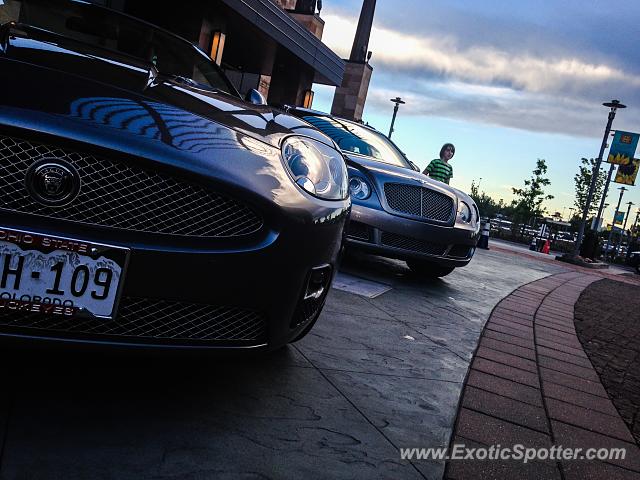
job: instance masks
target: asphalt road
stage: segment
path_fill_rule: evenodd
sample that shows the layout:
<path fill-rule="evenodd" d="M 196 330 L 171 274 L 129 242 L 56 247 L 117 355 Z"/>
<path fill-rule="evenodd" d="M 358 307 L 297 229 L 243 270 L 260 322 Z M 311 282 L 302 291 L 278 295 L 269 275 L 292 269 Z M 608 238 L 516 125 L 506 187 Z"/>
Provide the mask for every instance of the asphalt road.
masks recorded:
<path fill-rule="evenodd" d="M 441 280 L 427 282 L 413 276 L 402 262 L 361 255 L 348 257 L 342 270 L 350 278 L 364 278 L 392 288 L 374 299 L 334 289 L 314 331 L 301 342 L 270 355 L 246 359 L 177 356 L 169 353 L 154 356 L 74 353 L 44 350 L 2 351 L 2 386 L 0 393 L 0 479 L 221 479 L 340 478 L 441 478 L 443 466 L 437 463 L 400 461 L 399 448 L 447 446 L 464 378 L 484 322 L 497 301 L 519 286 L 564 268 L 505 253 L 480 251 L 469 266 Z"/>

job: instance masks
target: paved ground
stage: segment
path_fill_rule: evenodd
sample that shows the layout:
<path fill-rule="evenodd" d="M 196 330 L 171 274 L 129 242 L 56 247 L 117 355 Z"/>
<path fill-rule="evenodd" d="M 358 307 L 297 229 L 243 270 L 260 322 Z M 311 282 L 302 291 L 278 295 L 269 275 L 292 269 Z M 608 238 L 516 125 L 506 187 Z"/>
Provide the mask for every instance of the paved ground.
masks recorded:
<path fill-rule="evenodd" d="M 637 286 L 609 280 L 602 280 L 589 286 L 582 294 L 576 306 L 575 314 L 576 320 L 576 329 L 579 339 L 600 377 L 607 392 L 637 441 L 640 441 L 640 291 Z"/>
<path fill-rule="evenodd" d="M 541 279 L 521 287 L 501 301 L 493 311 L 484 331 L 468 377 L 456 426 L 454 443 L 471 447 L 499 445 L 510 447 L 519 444 L 536 448 L 554 446 L 589 448 L 625 448 L 628 454 L 624 460 L 596 461 L 534 461 L 527 464 L 513 461 L 453 461 L 448 464 L 446 478 L 459 480 L 466 479 L 521 478 L 574 480 L 607 478 L 624 479 L 640 479 L 640 452 L 631 434 L 610 400 L 578 338 L 574 326 L 574 306 L 583 290 L 601 276 L 572 271 Z"/>
<path fill-rule="evenodd" d="M 443 464 L 400 461 L 398 447 L 448 445 L 465 376 L 485 322 L 496 303 L 519 286 L 554 273 L 566 271 L 566 267 L 491 250 L 478 252 L 470 267 L 458 270 L 444 280 L 427 283 L 412 276 L 402 262 L 361 255 L 347 261 L 344 272 L 392 286 L 390 291 L 372 299 L 337 290 L 332 291 L 326 309 L 313 333 L 301 342 L 266 358 L 240 359 L 183 358 L 171 355 L 141 356 L 71 354 L 43 351 L 2 351 L 3 383 L 0 392 L 0 479 L 83 479 L 336 478 L 441 478 Z"/>

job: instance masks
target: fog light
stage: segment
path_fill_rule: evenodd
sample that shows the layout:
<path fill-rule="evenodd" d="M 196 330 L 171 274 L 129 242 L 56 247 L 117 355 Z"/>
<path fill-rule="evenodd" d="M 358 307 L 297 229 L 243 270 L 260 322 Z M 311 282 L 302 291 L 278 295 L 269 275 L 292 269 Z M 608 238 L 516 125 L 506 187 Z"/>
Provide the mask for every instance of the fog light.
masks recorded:
<path fill-rule="evenodd" d="M 320 298 L 325 292 L 329 285 L 331 278 L 331 268 L 328 264 L 323 266 L 312 268 L 305 292 L 304 300 Z"/>

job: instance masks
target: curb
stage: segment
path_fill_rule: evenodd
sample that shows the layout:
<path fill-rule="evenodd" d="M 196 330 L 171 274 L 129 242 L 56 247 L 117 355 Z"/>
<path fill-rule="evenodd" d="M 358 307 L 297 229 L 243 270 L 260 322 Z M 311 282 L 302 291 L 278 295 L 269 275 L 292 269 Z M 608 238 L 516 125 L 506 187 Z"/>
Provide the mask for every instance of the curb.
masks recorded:
<path fill-rule="evenodd" d="M 583 290 L 602 276 L 573 271 L 543 278 L 518 288 L 496 306 L 484 329 L 464 387 L 452 443 L 472 447 L 500 445 L 507 448 L 519 444 L 530 447 L 598 448 L 626 448 L 626 459 L 609 461 L 563 460 L 534 461 L 529 463 L 501 460 L 488 461 L 470 460 L 448 461 L 444 478 L 453 479 L 516 478 L 554 478 L 568 480 L 590 478 L 609 478 L 640 479 L 640 450 L 610 399 L 577 336 L 574 325 L 574 306 Z"/>

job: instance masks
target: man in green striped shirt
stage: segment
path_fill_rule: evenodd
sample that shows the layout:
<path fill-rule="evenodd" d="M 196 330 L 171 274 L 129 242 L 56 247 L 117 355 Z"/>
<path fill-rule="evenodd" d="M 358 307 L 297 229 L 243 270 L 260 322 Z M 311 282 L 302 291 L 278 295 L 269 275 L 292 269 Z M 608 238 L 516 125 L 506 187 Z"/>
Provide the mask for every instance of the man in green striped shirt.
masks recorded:
<path fill-rule="evenodd" d="M 454 145 L 450 143 L 445 143 L 440 150 L 440 158 L 432 160 L 423 172 L 423 174 L 427 175 L 434 179 L 448 184 L 453 175 L 453 170 L 449 162 L 455 153 L 455 149 Z"/>

